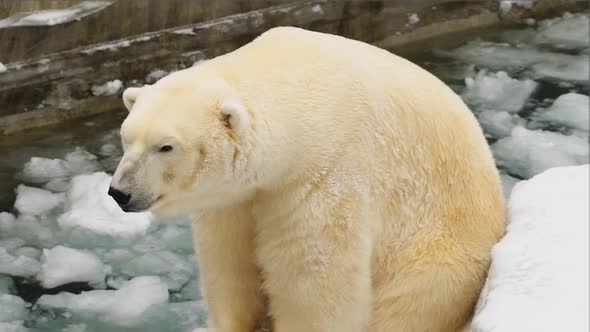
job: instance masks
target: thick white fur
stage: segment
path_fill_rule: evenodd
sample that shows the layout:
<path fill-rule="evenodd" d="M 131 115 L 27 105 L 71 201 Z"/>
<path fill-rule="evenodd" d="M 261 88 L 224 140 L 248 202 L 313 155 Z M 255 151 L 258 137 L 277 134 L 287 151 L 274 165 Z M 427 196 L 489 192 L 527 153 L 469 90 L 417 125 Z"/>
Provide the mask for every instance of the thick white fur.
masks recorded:
<path fill-rule="evenodd" d="M 340 37 L 292 28 L 275 28 L 236 51 L 166 77 L 141 94 L 121 130 L 126 146 L 125 158 L 142 161 L 127 167 L 119 178 L 132 178 L 134 195 L 160 198 L 150 206 L 154 213 L 168 215 L 192 212 L 196 247 L 202 273 L 202 285 L 209 305 L 210 331 L 223 332 L 252 331 L 269 312 L 275 332 L 324 332 L 457 331 L 468 321 L 489 264 L 491 248 L 504 232 L 505 213 L 499 178 L 491 154 L 477 122 L 460 98 L 435 77 L 409 62 L 380 49 Z M 165 136 L 174 141 L 175 151 L 163 155 L 152 151 Z M 238 121 L 225 127 L 222 115 L 229 109 Z M 238 101 L 229 108 L 220 107 L 225 100 Z"/>

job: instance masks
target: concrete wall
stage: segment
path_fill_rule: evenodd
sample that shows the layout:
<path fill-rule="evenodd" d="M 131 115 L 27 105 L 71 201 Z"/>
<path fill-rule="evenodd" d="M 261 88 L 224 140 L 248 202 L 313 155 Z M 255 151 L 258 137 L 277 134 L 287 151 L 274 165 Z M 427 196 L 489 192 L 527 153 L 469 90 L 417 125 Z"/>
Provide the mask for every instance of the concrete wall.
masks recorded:
<path fill-rule="evenodd" d="M 238 13 L 242 13 L 275 5 L 288 3 L 295 1 L 278 0 L 136 0 L 112 0 L 112 5 L 81 20 L 53 26 L 22 27 L 0 28 L 0 62 L 12 62 L 38 58 L 54 53 L 82 46 L 100 43 L 145 33 L 214 19 Z M 10 12 L 49 7 L 63 8 L 81 1 L 75 0 L 3 0 L 12 7 Z"/>
<path fill-rule="evenodd" d="M 537 18 L 567 10 L 587 10 L 588 2 L 563 0 L 538 0 L 536 6 L 530 9 L 515 8 L 502 18 L 498 13 L 496 0 L 476 1 L 417 0 L 352 1 L 308 0 L 304 1 L 281 1 L 280 5 L 267 6 L 253 11 L 243 11 L 236 7 L 231 8 L 235 14 L 176 28 L 166 29 L 135 35 L 127 39 L 75 48 L 37 58 L 7 63 L 8 71 L 0 74 L 0 134 L 58 122 L 68 119 L 123 108 L 119 97 L 92 96 L 91 87 L 115 79 L 123 80 L 125 86 L 138 86 L 150 81 L 148 74 L 156 68 L 167 72 L 192 66 L 194 62 L 228 52 L 248 42 L 264 31 L 279 25 L 291 25 L 319 31 L 337 34 L 372 43 L 399 53 L 414 44 L 425 45 L 442 37 L 465 31 L 511 23 L 530 16 Z M 421 20 L 416 24 L 408 25 L 408 15 L 416 12 Z M 208 7 L 203 17 L 222 15 L 218 9 Z M 98 15 L 86 21 L 96 23 Z M 116 30 L 120 33 L 133 30 Z"/>
<path fill-rule="evenodd" d="M 41 10 L 48 9 L 61 9 L 70 7 L 79 3 L 84 0 L 0 0 L 0 19 L 1 19 L 20 12 L 25 12 Z"/>

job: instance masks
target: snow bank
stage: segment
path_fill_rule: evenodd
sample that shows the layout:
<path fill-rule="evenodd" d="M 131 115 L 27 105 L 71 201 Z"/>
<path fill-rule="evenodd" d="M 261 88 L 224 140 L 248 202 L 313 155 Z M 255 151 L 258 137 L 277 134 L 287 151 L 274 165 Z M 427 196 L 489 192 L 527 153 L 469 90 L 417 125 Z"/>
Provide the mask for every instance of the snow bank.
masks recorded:
<path fill-rule="evenodd" d="M 506 235 L 493 249 L 491 266 L 487 280 L 478 303 L 472 325 L 472 332 L 511 332 L 532 331 L 539 332 L 570 331 L 588 331 L 589 293 L 589 217 L 588 203 L 590 199 L 588 186 L 590 169 L 588 165 L 583 166 L 554 168 L 515 186 L 509 204 L 509 222 Z"/>
<path fill-rule="evenodd" d="M 55 295 L 44 295 L 37 301 L 37 305 L 43 308 L 64 311 L 86 318 L 94 318 L 121 326 L 130 326 L 139 323 L 149 308 L 155 305 L 164 304 L 168 302 L 168 290 L 165 284 L 162 283 L 158 277 L 152 277 L 147 276 L 134 278 L 117 290 L 97 290 L 85 292 L 80 294 L 62 293 Z"/>
<path fill-rule="evenodd" d="M 87 282 L 96 287 L 104 282 L 105 278 L 105 268 L 99 258 L 92 253 L 62 246 L 58 246 L 49 250 L 44 248 L 43 253 L 41 270 L 37 278 L 41 283 L 44 288 L 52 288 L 72 282 Z"/>
<path fill-rule="evenodd" d="M 539 113 L 535 116 L 536 118 L 549 123 L 568 127 L 574 129 L 576 133 L 587 138 L 590 124 L 590 100 L 588 96 L 575 93 L 570 93 L 560 96 L 554 101 L 553 105 L 544 112 Z"/>
<path fill-rule="evenodd" d="M 76 176 L 72 179 L 70 188 L 67 194 L 67 204 L 65 213 L 58 218 L 59 225 L 63 227 L 79 227 L 90 230 L 96 233 L 109 235 L 126 237 L 144 234 L 150 225 L 152 217 L 150 213 L 127 213 L 123 212 L 113 199 L 107 195 L 109 185 L 112 177 L 103 172 L 99 172 L 93 174 Z"/>
<path fill-rule="evenodd" d="M 498 164 L 509 170 L 513 173 L 527 179 L 548 169 L 554 167 L 579 165 L 589 163 L 589 146 L 587 140 L 581 138 L 576 136 L 568 136 L 553 132 L 545 131 L 531 130 L 518 126 L 511 131 L 511 136 L 503 138 L 492 145 L 492 150 L 496 159 Z"/>
<path fill-rule="evenodd" d="M 506 72 L 500 71 L 496 73 L 489 73 L 485 70 L 480 70 L 474 78 L 469 77 L 465 79 L 466 87 L 462 94 L 462 97 L 466 103 L 483 108 L 488 108 L 506 111 L 513 113 L 518 112 L 522 108 L 529 97 L 534 91 L 538 84 L 531 80 L 518 80 L 510 77 Z"/>
<path fill-rule="evenodd" d="M 108 96 L 117 94 L 123 87 L 123 85 L 122 81 L 117 79 L 118 80 L 109 81 L 101 85 L 96 85 L 91 88 L 93 95 L 98 96 Z"/>
<path fill-rule="evenodd" d="M 37 215 L 45 214 L 63 203 L 65 199 L 64 195 L 60 193 L 55 194 L 46 190 L 23 185 L 19 185 L 16 190 L 17 196 L 14 207 L 22 214 Z"/>

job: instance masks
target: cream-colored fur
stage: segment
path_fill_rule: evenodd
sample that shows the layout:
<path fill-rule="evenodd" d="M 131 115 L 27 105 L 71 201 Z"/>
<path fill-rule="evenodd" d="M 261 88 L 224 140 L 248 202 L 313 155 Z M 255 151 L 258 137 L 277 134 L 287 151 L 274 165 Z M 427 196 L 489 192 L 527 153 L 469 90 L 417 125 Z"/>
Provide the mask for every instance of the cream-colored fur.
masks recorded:
<path fill-rule="evenodd" d="M 221 332 L 252 331 L 268 312 L 276 332 L 326 332 L 457 331 L 468 321 L 489 264 L 491 248 L 504 232 L 505 213 L 498 173 L 479 125 L 459 97 L 435 77 L 406 60 L 369 45 L 335 36 L 291 28 L 275 28 L 236 51 L 173 74 L 148 87 L 129 91 L 124 98 L 131 112 L 121 129 L 126 152 L 113 180 L 113 186 L 131 194 L 131 204 L 164 215 L 192 213 L 202 284 L 209 307 L 210 331 Z M 173 145 L 173 151 L 159 152 L 161 144 Z"/>

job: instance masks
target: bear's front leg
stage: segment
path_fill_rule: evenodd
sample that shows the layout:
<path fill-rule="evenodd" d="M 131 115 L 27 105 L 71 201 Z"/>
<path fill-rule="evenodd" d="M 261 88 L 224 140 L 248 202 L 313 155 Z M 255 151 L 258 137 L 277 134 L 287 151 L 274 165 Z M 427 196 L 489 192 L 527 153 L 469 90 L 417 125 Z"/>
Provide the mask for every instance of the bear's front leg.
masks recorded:
<path fill-rule="evenodd" d="M 195 246 L 200 268 L 200 280 L 204 295 L 208 305 L 208 318 L 209 332 L 253 332 L 257 324 L 265 317 L 264 298 L 261 292 L 260 274 L 255 262 L 254 245 L 254 225 L 249 212 L 240 207 L 235 207 L 212 211 L 193 217 L 193 230 Z"/>
<path fill-rule="evenodd" d="M 273 220 L 257 226 L 258 231 L 257 244 L 257 258 L 264 272 L 264 289 L 269 299 L 269 309 L 274 321 L 273 332 L 364 332 L 368 324 L 371 302 L 370 262 L 371 250 L 371 237 L 361 224 L 350 216 L 338 216 L 330 215 L 324 220 L 312 219 L 312 215 L 299 210 L 296 215 L 282 220 Z"/>

